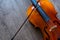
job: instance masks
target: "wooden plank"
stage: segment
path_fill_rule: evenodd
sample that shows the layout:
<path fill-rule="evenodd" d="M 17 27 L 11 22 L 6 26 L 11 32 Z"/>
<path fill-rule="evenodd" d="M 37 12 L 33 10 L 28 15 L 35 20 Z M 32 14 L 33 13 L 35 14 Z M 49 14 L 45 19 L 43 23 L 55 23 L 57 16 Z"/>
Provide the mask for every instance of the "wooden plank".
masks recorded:
<path fill-rule="evenodd" d="M 0 0 L 0 40 L 11 40 L 11 39 L 19 28 L 25 19 L 26 17 L 26 10 L 30 3 L 30 1 L 28 0 Z"/>
<path fill-rule="evenodd" d="M 21 29 L 17 35 L 14 39 L 15 40 L 43 40 L 42 36 L 39 29 L 35 29 L 28 21 L 26 23 Z"/>

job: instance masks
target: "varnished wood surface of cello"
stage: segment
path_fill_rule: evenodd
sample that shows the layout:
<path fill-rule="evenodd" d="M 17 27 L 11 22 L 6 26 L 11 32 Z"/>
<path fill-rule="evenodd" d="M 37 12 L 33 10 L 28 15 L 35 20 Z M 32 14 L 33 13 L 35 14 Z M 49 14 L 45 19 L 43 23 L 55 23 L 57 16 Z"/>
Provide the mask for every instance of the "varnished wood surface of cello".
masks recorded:
<path fill-rule="evenodd" d="M 40 0 L 42 1 L 38 0 L 40 2 L 37 2 L 41 4 L 40 5 L 46 13 L 50 18 L 58 27 L 54 30 L 52 31 L 54 32 L 49 32 L 49 28 L 47 29 L 45 29 L 46 26 L 49 27 L 43 19 L 39 14 L 36 9 L 32 12 L 32 14 L 29 19 L 30 22 L 34 25 L 36 26 L 34 27 L 39 27 L 41 30 L 42 31 L 44 40 L 58 40 L 58 36 L 60 36 L 60 26 L 59 28 L 60 24 L 60 21 L 57 19 L 56 14 L 57 14 L 56 10 L 55 10 L 53 5 L 50 1 L 46 0 Z M 33 5 L 32 5 L 28 8 L 27 13 L 28 16 L 33 9 Z M 55 23 L 55 21 L 56 21 L 56 22 Z M 56 34 L 56 32 L 57 32 L 57 33 Z"/>

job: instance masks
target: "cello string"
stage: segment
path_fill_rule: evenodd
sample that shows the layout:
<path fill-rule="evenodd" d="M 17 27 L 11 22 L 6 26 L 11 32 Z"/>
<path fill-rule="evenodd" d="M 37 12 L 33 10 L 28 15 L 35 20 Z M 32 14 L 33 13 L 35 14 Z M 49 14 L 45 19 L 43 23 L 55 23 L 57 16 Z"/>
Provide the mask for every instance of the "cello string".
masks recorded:
<path fill-rule="evenodd" d="M 32 14 L 32 12 L 38 8 L 38 7 L 34 8 L 33 8 L 30 14 L 25 20 L 20 27 L 13 37 L 10 39 L 13 40 L 18 33 L 27 21 Z M 36 5 L 37 5 L 39 1 L 38 1 Z"/>

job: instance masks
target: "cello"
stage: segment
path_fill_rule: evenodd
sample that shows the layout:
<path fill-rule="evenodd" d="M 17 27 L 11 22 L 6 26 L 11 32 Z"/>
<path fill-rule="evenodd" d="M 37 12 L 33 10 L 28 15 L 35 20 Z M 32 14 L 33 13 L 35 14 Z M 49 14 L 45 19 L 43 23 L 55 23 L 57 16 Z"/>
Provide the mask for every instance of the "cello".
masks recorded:
<path fill-rule="evenodd" d="M 31 0 L 31 2 L 32 4 L 29 6 L 29 8 L 27 9 L 27 16 L 29 16 L 30 15 L 30 16 L 28 20 L 36 27 L 40 28 L 41 31 L 43 36 L 43 40 L 59 40 L 59 37 L 60 37 L 60 20 L 56 17 L 57 13 L 52 3 L 50 2 L 50 0 Z M 30 15 L 31 14 L 31 15 Z"/>

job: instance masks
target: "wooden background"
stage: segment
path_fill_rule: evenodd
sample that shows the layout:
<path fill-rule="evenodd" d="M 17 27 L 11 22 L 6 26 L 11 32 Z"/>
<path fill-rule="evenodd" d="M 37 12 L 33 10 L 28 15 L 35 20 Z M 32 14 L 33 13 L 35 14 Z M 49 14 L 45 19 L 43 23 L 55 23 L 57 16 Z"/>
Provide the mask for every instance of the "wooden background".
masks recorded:
<path fill-rule="evenodd" d="M 0 0 L 0 40 L 11 40 L 11 39 L 15 34 L 20 27 L 21 25 L 27 17 L 26 15 L 26 11 L 28 7 L 31 3 L 30 0 Z M 43 39 L 39 29 L 36 29 L 27 21 L 18 33 L 13 40 L 42 40 Z"/>

